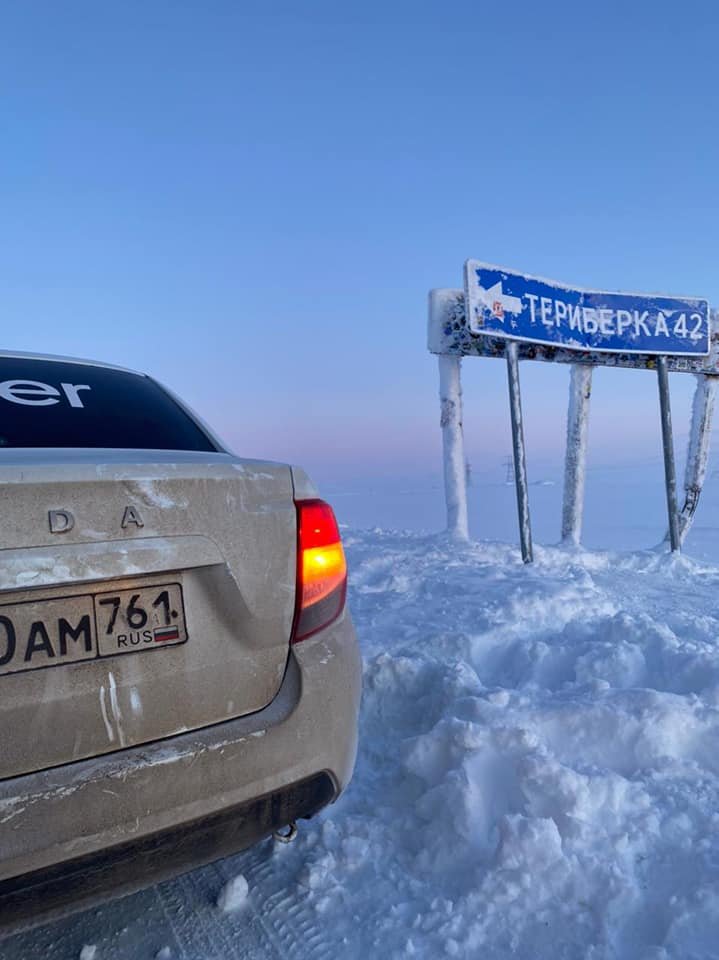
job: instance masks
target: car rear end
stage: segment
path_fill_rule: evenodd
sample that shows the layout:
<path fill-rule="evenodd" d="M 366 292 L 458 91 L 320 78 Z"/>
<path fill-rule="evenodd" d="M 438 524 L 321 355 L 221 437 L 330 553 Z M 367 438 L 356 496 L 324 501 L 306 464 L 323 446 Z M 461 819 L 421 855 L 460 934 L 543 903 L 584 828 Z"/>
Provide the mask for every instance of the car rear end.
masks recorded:
<path fill-rule="evenodd" d="M 137 887 L 239 849 L 295 819 L 314 814 L 346 787 L 354 763 L 360 680 L 359 654 L 345 602 L 346 568 L 334 518 L 301 470 L 233 457 L 190 412 L 149 378 L 116 368 L 50 359 L 5 355 L 0 358 L 0 715 L 5 735 L 0 743 L 0 924 L 7 929 Z"/>

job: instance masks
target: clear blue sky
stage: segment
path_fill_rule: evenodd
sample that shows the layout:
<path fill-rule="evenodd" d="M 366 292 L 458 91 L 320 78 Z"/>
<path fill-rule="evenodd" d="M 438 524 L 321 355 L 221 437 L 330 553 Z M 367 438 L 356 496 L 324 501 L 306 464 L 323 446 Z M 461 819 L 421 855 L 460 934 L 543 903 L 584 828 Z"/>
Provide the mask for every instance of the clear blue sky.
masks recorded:
<path fill-rule="evenodd" d="M 713 3 L 441 2 L 299 3 L 155 0 L 33 2 L 5 3 L 0 14 L 1 124 L 0 303 L 3 347 L 90 356 L 146 369 L 184 395 L 241 454 L 302 461 L 317 473 L 434 470 L 440 456 L 435 363 L 425 350 L 426 293 L 431 286 L 460 286 L 463 260 L 470 256 L 579 284 L 707 296 L 718 303 L 719 105 L 716 58 L 719 12 Z M 656 389 L 652 375 L 603 372 L 597 379 L 592 437 L 594 456 L 608 459 L 658 453 Z M 467 443 L 474 463 L 495 463 L 509 448 L 503 364 L 469 360 L 467 367 Z M 550 457 L 562 446 L 567 370 L 535 364 L 522 366 L 530 453 Z M 674 383 L 678 432 L 682 432 L 692 384 Z"/>

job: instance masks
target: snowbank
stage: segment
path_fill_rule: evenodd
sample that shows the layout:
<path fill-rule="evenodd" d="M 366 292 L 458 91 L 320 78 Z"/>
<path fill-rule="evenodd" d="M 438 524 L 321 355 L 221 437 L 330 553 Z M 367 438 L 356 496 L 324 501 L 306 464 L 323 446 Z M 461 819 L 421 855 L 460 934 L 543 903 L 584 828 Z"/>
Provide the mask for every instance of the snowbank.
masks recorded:
<path fill-rule="evenodd" d="M 719 570 L 655 552 L 625 556 L 538 549 L 535 567 L 524 568 L 514 548 L 476 544 L 458 549 L 437 539 L 377 532 L 346 538 L 352 573 L 351 601 L 366 660 L 361 752 L 354 786 L 322 825 L 320 840 L 310 831 L 301 842 L 306 894 L 339 945 L 345 936 L 354 949 L 342 955 L 574 958 L 718 957 L 719 953 L 719 628 Z"/>

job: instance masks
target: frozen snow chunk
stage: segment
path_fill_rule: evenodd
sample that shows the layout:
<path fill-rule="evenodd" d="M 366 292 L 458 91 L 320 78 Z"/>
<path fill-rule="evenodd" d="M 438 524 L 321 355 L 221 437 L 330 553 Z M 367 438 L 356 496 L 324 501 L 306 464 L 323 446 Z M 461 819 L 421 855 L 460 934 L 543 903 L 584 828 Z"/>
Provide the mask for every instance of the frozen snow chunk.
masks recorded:
<path fill-rule="evenodd" d="M 486 731 L 477 724 L 448 717 L 439 721 L 431 731 L 406 742 L 403 746 L 403 764 L 406 769 L 423 780 L 430 787 L 442 781 L 450 771 L 454 770 L 460 766 L 464 758 L 480 749 L 485 744 L 487 737 Z"/>
<path fill-rule="evenodd" d="M 336 861 L 334 856 L 330 851 L 312 863 L 306 865 L 299 878 L 299 881 L 301 885 L 312 890 L 317 890 L 322 887 L 326 887 L 330 882 L 334 871 L 336 867 Z"/>
<path fill-rule="evenodd" d="M 612 687 L 620 689 L 652 685 L 659 679 L 649 674 L 644 651 L 640 643 L 630 642 L 625 637 L 620 639 L 613 637 L 606 642 L 601 639 L 593 641 L 588 651 L 578 656 L 575 666 L 575 676 L 578 683 L 590 683 L 594 680 L 603 680 Z M 613 625 L 609 632 L 613 632 Z"/>
<path fill-rule="evenodd" d="M 504 868 L 529 871 L 533 875 L 538 875 L 551 864 L 563 857 L 562 840 L 555 821 L 548 818 L 529 818 L 519 814 L 506 814 L 499 823 L 501 839 L 498 855 L 500 863 Z"/>
<path fill-rule="evenodd" d="M 510 701 L 510 693 L 505 689 L 501 689 L 487 694 L 487 700 L 494 705 L 501 707 L 506 707 Z"/>
<path fill-rule="evenodd" d="M 79 956 L 79 960 L 96 960 L 97 954 L 97 949 L 96 945 L 84 945 L 81 950 Z"/>
<path fill-rule="evenodd" d="M 155 960 L 171 960 L 172 954 L 171 948 L 168 946 L 163 946 L 155 955 Z"/>
<path fill-rule="evenodd" d="M 220 892 L 217 899 L 217 907 L 223 912 L 227 913 L 235 911 L 242 907 L 246 902 L 249 891 L 249 886 L 247 881 L 243 875 L 239 874 L 227 882 Z"/>

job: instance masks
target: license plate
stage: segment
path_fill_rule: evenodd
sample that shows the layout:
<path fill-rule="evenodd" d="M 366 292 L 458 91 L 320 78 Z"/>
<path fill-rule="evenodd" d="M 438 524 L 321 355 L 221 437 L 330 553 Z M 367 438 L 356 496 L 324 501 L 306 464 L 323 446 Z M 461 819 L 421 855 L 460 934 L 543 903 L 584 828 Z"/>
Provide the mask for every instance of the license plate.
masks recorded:
<path fill-rule="evenodd" d="M 45 600 L 40 599 L 13 604 L 0 604 L 0 675 L 101 658 L 186 643 L 187 637 L 182 588 L 177 582 L 129 589 Z"/>

